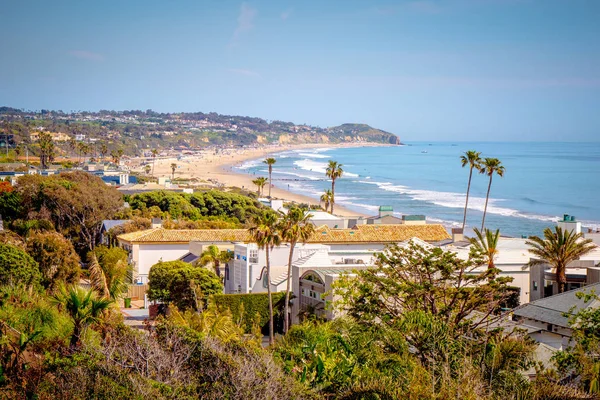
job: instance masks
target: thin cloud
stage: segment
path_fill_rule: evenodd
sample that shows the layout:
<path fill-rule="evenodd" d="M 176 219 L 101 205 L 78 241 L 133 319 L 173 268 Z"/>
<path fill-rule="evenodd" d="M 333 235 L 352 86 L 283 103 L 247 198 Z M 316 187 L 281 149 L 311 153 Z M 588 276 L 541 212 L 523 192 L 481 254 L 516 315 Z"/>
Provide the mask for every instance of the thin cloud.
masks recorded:
<path fill-rule="evenodd" d="M 98 53 L 90 52 L 92 51 L 78 50 L 72 50 L 67 52 L 72 57 L 84 60 L 92 61 L 96 61 L 96 62 L 104 60 L 104 56 Z"/>
<path fill-rule="evenodd" d="M 237 19 L 237 25 L 234 31 L 232 40 L 234 44 L 241 36 L 242 36 L 254 28 L 254 21 L 257 15 L 257 10 L 245 3 L 241 3 L 240 12 Z"/>
<path fill-rule="evenodd" d="M 280 15 L 280 19 L 284 21 L 288 19 L 291 15 L 293 11 L 292 9 L 287 9 L 289 10 L 283 11 Z"/>
<path fill-rule="evenodd" d="M 227 70 L 231 73 L 248 77 L 259 78 L 261 77 L 259 73 L 255 71 L 247 69 L 233 68 L 231 68 Z"/>

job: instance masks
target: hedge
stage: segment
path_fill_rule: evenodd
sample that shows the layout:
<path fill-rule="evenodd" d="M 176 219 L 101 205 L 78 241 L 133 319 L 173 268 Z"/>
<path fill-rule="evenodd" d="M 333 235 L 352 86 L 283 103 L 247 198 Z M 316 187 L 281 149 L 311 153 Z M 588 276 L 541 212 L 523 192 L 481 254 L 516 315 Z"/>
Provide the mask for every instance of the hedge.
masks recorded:
<path fill-rule="evenodd" d="M 220 309 L 228 308 L 231 312 L 235 321 L 240 321 L 240 306 L 243 304 L 243 316 L 241 316 L 241 320 L 246 333 L 251 333 L 252 325 L 256 314 L 260 314 L 260 323 L 263 333 L 268 333 L 269 311 L 268 293 L 253 293 L 251 294 L 220 294 L 212 295 L 209 301 L 213 302 Z M 272 299 L 274 307 L 274 323 L 276 332 L 282 332 L 283 318 L 282 319 L 284 302 L 285 292 L 272 293 Z"/>

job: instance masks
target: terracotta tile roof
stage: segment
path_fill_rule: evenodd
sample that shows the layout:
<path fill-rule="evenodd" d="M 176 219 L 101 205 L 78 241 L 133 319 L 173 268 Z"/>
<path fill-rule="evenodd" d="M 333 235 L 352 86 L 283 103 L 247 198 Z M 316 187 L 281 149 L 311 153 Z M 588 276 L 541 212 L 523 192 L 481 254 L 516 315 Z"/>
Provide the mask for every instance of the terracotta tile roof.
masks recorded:
<path fill-rule="evenodd" d="M 428 242 L 438 241 L 451 238 L 443 226 L 438 224 L 410 225 L 395 224 L 393 225 L 360 225 L 353 229 L 332 229 L 326 226 L 316 227 L 313 236 L 309 239 L 308 243 L 394 243 L 406 241 L 412 238 L 416 238 Z M 162 242 L 181 243 L 193 241 L 220 242 L 250 242 L 251 238 L 248 230 L 242 229 L 196 230 L 168 230 L 161 228 L 152 229 L 119 235 L 118 239 L 131 243 L 147 243 Z"/>

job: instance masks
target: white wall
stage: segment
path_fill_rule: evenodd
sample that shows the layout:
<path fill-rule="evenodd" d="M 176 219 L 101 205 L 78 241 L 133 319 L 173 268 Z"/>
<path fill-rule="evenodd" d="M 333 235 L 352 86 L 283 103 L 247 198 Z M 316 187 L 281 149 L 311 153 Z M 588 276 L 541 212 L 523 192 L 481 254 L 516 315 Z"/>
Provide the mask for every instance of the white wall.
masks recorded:
<path fill-rule="evenodd" d="M 138 274 L 143 277 L 148 275 L 150 268 L 155 264 L 161 260 L 164 261 L 172 261 L 176 260 L 189 252 L 189 245 L 187 244 L 142 244 L 133 247 L 139 247 L 138 251 L 137 260 L 134 257 L 134 261 L 137 261 L 136 265 Z"/>

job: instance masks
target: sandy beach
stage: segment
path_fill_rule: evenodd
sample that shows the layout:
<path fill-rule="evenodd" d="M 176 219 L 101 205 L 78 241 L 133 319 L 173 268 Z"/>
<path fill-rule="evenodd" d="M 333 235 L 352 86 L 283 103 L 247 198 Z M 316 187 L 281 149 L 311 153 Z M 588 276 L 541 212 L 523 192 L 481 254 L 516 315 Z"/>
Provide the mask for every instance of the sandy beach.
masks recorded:
<path fill-rule="evenodd" d="M 256 148 L 226 148 L 204 152 L 194 155 L 183 155 L 178 161 L 177 157 L 159 156 L 154 160 L 154 177 L 171 177 L 171 163 L 177 164 L 175 178 L 191 179 L 195 178 L 208 185 L 230 187 L 237 187 L 249 189 L 255 191 L 257 187 L 251 182 L 257 176 L 236 172 L 233 167 L 239 165 L 245 161 L 263 158 L 270 154 L 284 151 L 307 148 L 340 147 L 351 147 L 368 146 L 374 144 L 346 144 L 338 145 L 316 144 L 303 144 L 299 145 L 289 145 L 267 146 Z M 279 187 L 274 183 L 272 190 L 272 198 L 283 199 L 287 201 L 314 205 L 319 203 L 318 199 L 290 192 Z M 342 216 L 357 216 L 362 214 L 358 212 L 344 208 L 336 205 L 335 214 Z M 142 172 L 143 168 L 142 164 L 147 159 L 133 159 L 131 164 L 133 171 Z M 264 194 L 268 193 L 268 184 L 264 189 Z M 273 167 L 277 169 L 277 164 Z"/>

